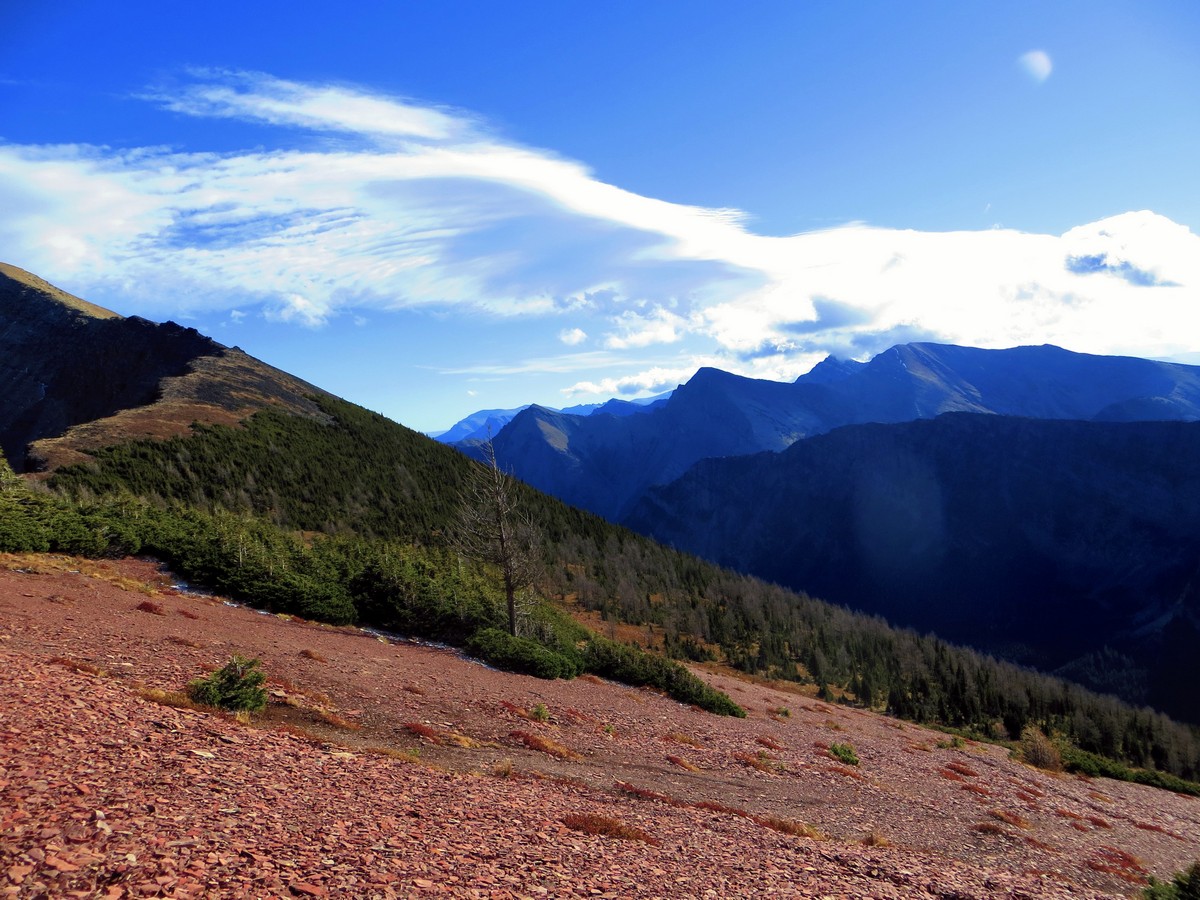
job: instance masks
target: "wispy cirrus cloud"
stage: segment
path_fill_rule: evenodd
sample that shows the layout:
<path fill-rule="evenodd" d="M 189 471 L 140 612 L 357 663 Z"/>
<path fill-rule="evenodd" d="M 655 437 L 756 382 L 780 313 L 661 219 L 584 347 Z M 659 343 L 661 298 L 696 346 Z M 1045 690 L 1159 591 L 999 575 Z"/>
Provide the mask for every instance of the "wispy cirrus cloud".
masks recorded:
<path fill-rule="evenodd" d="M 0 145 L 0 242 L 8 259 L 102 303 L 111 296 L 144 315 L 174 316 L 197 311 L 251 310 L 272 319 L 317 327 L 344 312 L 417 308 L 557 319 L 550 335 L 569 347 L 604 346 L 603 358 L 578 350 L 566 358 L 480 365 L 495 374 L 517 370 L 584 373 L 588 366 L 620 366 L 629 374 L 585 378 L 566 389 L 574 394 L 658 391 L 688 377 L 702 361 L 762 377 L 795 377 L 829 352 L 862 358 L 890 340 L 918 337 L 987 346 L 1053 342 L 1078 350 L 1165 356 L 1194 352 L 1200 323 L 1194 298 L 1200 287 L 1200 237 L 1150 211 L 1126 213 L 1054 236 L 1006 230 L 937 233 L 878 228 L 859 223 L 786 237 L 755 235 L 739 212 L 669 203 L 603 183 L 580 163 L 501 139 L 470 114 L 344 85 L 302 84 L 260 74 L 199 71 L 144 98 L 177 115 L 259 124 L 276 139 L 252 150 L 216 153 L 200 148 Z M 692 362 L 662 367 L 644 353 L 666 343 Z"/>

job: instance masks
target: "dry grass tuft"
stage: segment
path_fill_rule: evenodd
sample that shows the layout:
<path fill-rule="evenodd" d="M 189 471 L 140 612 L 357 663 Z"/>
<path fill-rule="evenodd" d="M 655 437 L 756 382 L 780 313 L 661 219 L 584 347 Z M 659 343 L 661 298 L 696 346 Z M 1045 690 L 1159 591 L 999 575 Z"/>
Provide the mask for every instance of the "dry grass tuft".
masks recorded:
<path fill-rule="evenodd" d="M 956 761 L 954 761 L 946 764 L 945 768 L 964 776 L 974 778 L 979 777 L 979 773 L 967 765 Z"/>
<path fill-rule="evenodd" d="M 733 753 L 734 759 L 746 766 L 767 774 L 777 774 L 778 768 L 771 756 L 764 751 L 760 751 L 756 754 L 744 752 L 737 752 Z"/>
<path fill-rule="evenodd" d="M 1147 831 L 1163 834 L 1173 838 L 1184 842 L 1185 838 L 1159 825 L 1155 824 L 1135 822 L 1134 824 L 1136 828 Z"/>
<path fill-rule="evenodd" d="M 866 846 L 873 847 L 886 848 L 892 846 L 892 842 L 887 837 L 877 830 L 873 830 L 861 839 L 861 843 Z"/>
<path fill-rule="evenodd" d="M 1060 852 L 1058 848 L 1037 839 L 1037 838 L 1030 836 L 1025 836 L 1024 840 L 1029 845 L 1050 853 L 1056 853 Z"/>
<path fill-rule="evenodd" d="M 1039 769 L 1052 772 L 1062 772 L 1063 766 L 1060 752 L 1051 740 L 1038 728 L 1032 725 L 1026 727 L 1022 732 L 1020 742 L 1020 756 L 1024 762 Z"/>
<path fill-rule="evenodd" d="M 528 721 L 543 722 L 549 720 L 549 712 L 543 704 L 538 704 L 528 709 L 520 707 L 508 701 L 501 700 L 501 707 L 507 712 Z"/>
<path fill-rule="evenodd" d="M 1073 821 L 1069 823 L 1073 828 L 1079 831 L 1087 833 L 1091 830 L 1088 827 L 1088 826 L 1079 821 Z"/>
<path fill-rule="evenodd" d="M 326 724 L 338 729 L 350 731 L 357 731 L 361 730 L 362 726 L 331 711 L 317 710 L 317 717 Z"/>
<path fill-rule="evenodd" d="M 1089 815 L 1085 817 L 1087 821 L 1097 828 L 1107 829 L 1111 829 L 1112 825 L 1102 817 L 1093 815 Z"/>
<path fill-rule="evenodd" d="M 638 787 L 632 784 L 618 780 L 613 784 L 617 790 L 641 800 L 646 800 L 666 803 L 674 806 L 679 804 L 673 798 L 668 795 L 648 789 Z"/>
<path fill-rule="evenodd" d="M 998 809 L 994 809 L 988 812 L 994 818 L 1013 826 L 1026 830 L 1032 827 L 1030 822 L 1026 819 L 1018 814 Z"/>
<path fill-rule="evenodd" d="M 1083 816 L 1081 815 L 1060 807 L 1055 810 L 1055 815 L 1060 817 L 1079 821 L 1083 819 Z"/>
<path fill-rule="evenodd" d="M 444 743 L 441 736 L 436 729 L 426 724 L 418 722 L 409 722 L 404 724 L 404 728 L 411 733 L 436 745 L 440 746 Z"/>
<path fill-rule="evenodd" d="M 749 812 L 743 809 L 735 807 L 731 807 L 721 803 L 712 801 L 701 801 L 690 805 L 695 809 L 732 815 L 744 818 L 754 818 Z"/>
<path fill-rule="evenodd" d="M 633 826 L 629 826 L 615 819 L 595 814 L 572 814 L 563 817 L 561 821 L 568 828 L 586 834 L 625 840 L 640 841 L 658 847 L 660 842 L 642 830 Z"/>
<path fill-rule="evenodd" d="M 785 834 L 815 840 L 826 840 L 825 834 L 815 827 L 796 820 L 776 817 L 756 816 L 753 820 L 763 826 Z"/>
<path fill-rule="evenodd" d="M 765 747 L 771 750 L 778 751 L 782 751 L 787 748 L 771 735 L 761 735 L 756 738 L 756 742 Z"/>
<path fill-rule="evenodd" d="M 322 737 L 309 730 L 295 724 L 283 722 L 273 725 L 270 730 L 286 734 L 311 744 L 321 746 L 326 744 L 326 740 Z"/>
<path fill-rule="evenodd" d="M 162 605 L 153 601 L 147 600 L 138 604 L 134 609 L 160 616 L 166 616 L 167 614 Z"/>
<path fill-rule="evenodd" d="M 1109 846 L 1101 846 L 1092 858 L 1087 860 L 1086 865 L 1093 870 L 1116 876 L 1133 884 L 1142 885 L 1148 882 L 1148 872 L 1139 858 L 1117 848 Z"/>
<path fill-rule="evenodd" d="M 962 783 L 961 789 L 975 794 L 982 797 L 988 797 L 992 795 L 992 791 L 983 786 L 969 783 Z"/>
<path fill-rule="evenodd" d="M 689 772 L 701 772 L 700 768 L 683 758 L 676 755 L 668 754 L 665 756 L 669 762 Z"/>
<path fill-rule="evenodd" d="M 53 657 L 49 662 L 76 672 L 102 677 L 108 677 L 110 673 L 104 669 L 91 663 L 66 657 Z"/>
<path fill-rule="evenodd" d="M 313 661 L 324 664 L 328 664 L 328 659 L 318 652 L 306 648 L 300 651 L 300 656 Z"/>
<path fill-rule="evenodd" d="M 529 748 L 560 759 L 569 760 L 576 760 L 581 758 L 578 754 L 561 744 L 553 740 L 526 732 L 517 730 L 510 732 L 509 737 L 522 743 Z"/>
<path fill-rule="evenodd" d="M 972 830 L 979 833 L 1009 837 L 1011 836 L 1008 831 L 998 824 L 991 822 L 981 822 L 972 826 Z"/>
<path fill-rule="evenodd" d="M 958 773 L 947 768 L 943 768 L 939 770 L 939 774 L 946 779 L 959 782 L 965 782 L 964 777 Z"/>
<path fill-rule="evenodd" d="M 835 765 L 829 769 L 834 773 L 853 778 L 857 780 L 866 780 L 866 776 L 856 769 L 842 765 Z"/>
<path fill-rule="evenodd" d="M 171 707 L 199 711 L 212 712 L 212 707 L 204 707 L 194 702 L 184 693 L 175 691 L 166 691 L 161 689 L 149 687 L 142 687 L 138 689 L 138 694 L 144 699 L 157 704 Z"/>
<path fill-rule="evenodd" d="M 689 746 L 698 749 L 704 749 L 705 746 L 703 742 L 689 735 L 676 732 L 665 734 L 664 739 L 665 740 Z"/>
<path fill-rule="evenodd" d="M 419 750 L 413 749 L 405 749 L 383 746 L 373 746 L 362 747 L 362 752 L 394 759 L 411 763 L 418 762 L 420 758 Z"/>

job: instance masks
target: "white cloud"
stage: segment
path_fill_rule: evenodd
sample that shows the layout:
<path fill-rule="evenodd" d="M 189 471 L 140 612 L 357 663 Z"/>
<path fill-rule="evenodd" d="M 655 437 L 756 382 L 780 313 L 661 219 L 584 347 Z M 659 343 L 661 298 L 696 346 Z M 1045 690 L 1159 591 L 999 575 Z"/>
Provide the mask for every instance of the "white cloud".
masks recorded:
<path fill-rule="evenodd" d="M 1044 50 L 1036 49 L 1023 54 L 1017 59 L 1018 64 L 1031 79 L 1039 83 L 1045 82 L 1053 71 L 1053 65 L 1050 57 Z"/>
<path fill-rule="evenodd" d="M 258 120 L 272 124 L 294 126 L 322 131 L 340 131 L 384 137 L 436 140 L 445 139 L 463 130 L 465 123 L 462 118 L 403 100 L 373 96 L 355 88 L 332 85 L 306 85 L 256 73 L 195 69 L 191 74 L 205 80 L 175 90 L 163 89 L 145 95 L 171 110 L 189 115 Z"/>
<path fill-rule="evenodd" d="M 569 346 L 575 346 L 580 344 L 587 340 L 588 335 L 584 330 L 578 327 L 565 329 L 560 332 L 558 337 L 561 342 Z"/>
<path fill-rule="evenodd" d="M 175 316 L 238 308 L 313 327 L 344 311 L 427 307 L 562 318 L 559 341 L 577 347 L 597 322 L 607 321 L 606 352 L 481 365 L 472 374 L 577 373 L 607 365 L 643 370 L 639 374 L 579 382 L 569 390 L 580 393 L 662 389 L 690 375 L 687 365 L 656 367 L 641 351 L 670 343 L 693 362 L 705 353 L 714 365 L 763 377 L 793 377 L 826 351 L 862 358 L 896 340 L 925 338 L 994 347 L 1053 341 L 1075 350 L 1167 356 L 1196 352 L 1200 282 L 1200 237 L 1151 212 L 1128 213 L 1051 236 L 998 228 L 975 232 L 931 233 L 851 225 L 787 237 L 753 235 L 737 211 L 671 204 L 600 182 L 581 164 L 490 137 L 469 116 L 343 86 L 305 85 L 253 74 L 208 74 L 180 89 L 155 93 L 156 101 L 181 114 L 246 119 L 278 127 L 280 146 L 226 154 L 160 148 L 0 145 L 0 244 L 8 260 L 90 299 L 144 315 Z"/>
<path fill-rule="evenodd" d="M 686 326 L 685 319 L 665 309 L 659 308 L 647 315 L 627 310 L 616 318 L 617 332 L 606 337 L 605 346 L 614 349 L 639 348 L 657 344 L 668 344 L 677 342 Z"/>
<path fill-rule="evenodd" d="M 696 365 L 673 368 L 656 367 L 631 375 L 601 379 L 597 381 L 581 381 L 565 389 L 561 392 L 571 398 L 580 395 L 611 396 L 661 393 L 673 389 L 690 378 L 701 365 Z"/>

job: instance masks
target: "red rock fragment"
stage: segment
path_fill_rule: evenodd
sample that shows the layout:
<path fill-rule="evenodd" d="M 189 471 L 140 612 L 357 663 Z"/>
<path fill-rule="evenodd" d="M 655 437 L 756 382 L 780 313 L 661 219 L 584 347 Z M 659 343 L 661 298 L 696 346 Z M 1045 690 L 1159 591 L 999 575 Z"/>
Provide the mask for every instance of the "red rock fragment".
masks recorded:
<path fill-rule="evenodd" d="M 323 897 L 328 895 L 328 890 L 322 887 L 302 882 L 294 882 L 289 885 L 289 889 L 296 894 L 319 897 Z"/>

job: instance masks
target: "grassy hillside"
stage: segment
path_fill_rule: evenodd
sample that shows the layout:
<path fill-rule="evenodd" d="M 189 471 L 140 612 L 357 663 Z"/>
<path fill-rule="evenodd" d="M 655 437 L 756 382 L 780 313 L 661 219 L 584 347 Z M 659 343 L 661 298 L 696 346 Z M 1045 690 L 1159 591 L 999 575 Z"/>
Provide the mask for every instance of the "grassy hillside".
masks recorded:
<path fill-rule="evenodd" d="M 357 620 L 460 642 L 498 625 L 497 598 L 486 573 L 471 568 L 451 550 L 458 489 L 472 464 L 451 450 L 378 416 L 338 400 L 321 398 L 327 422 L 264 410 L 238 428 L 200 426 L 192 436 L 159 442 L 136 442 L 98 452 L 93 463 L 60 470 L 51 484 L 77 502 L 81 514 L 107 515 L 123 504 L 122 522 L 141 522 L 136 538 L 197 578 L 272 606 L 337 621 Z M 1060 734 L 1082 750 L 1138 767 L 1151 766 L 1188 778 L 1200 777 L 1200 742 L 1195 731 L 1162 716 L 921 636 L 678 554 L 530 490 L 523 499 L 547 537 L 544 597 L 570 597 L 609 620 L 653 626 L 664 650 L 679 657 L 724 659 L 747 672 L 813 682 L 821 689 L 905 717 L 1016 740 L 1029 724 Z M 526 632 L 573 668 L 666 685 L 683 696 L 691 684 L 667 685 L 677 674 L 649 671 L 651 658 L 595 637 L 578 648 L 583 636 L 556 606 L 540 604 Z"/>

